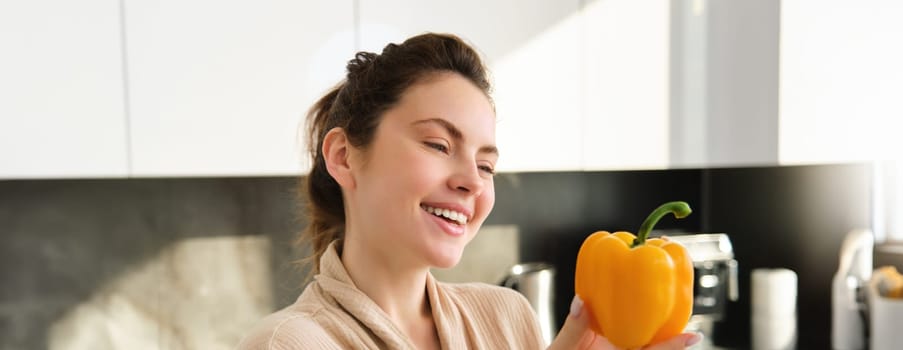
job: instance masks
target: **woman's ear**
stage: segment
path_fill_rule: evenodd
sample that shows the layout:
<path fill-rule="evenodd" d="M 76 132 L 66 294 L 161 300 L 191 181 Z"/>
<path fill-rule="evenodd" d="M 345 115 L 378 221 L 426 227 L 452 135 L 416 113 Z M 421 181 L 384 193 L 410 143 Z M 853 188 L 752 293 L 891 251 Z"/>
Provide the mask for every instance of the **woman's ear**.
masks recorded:
<path fill-rule="evenodd" d="M 351 172 L 351 166 L 349 160 L 351 146 L 345 132 L 342 128 L 336 127 L 327 132 L 323 139 L 322 148 L 322 152 L 327 170 L 340 186 L 344 188 L 354 188 L 355 184 L 354 178 Z"/>

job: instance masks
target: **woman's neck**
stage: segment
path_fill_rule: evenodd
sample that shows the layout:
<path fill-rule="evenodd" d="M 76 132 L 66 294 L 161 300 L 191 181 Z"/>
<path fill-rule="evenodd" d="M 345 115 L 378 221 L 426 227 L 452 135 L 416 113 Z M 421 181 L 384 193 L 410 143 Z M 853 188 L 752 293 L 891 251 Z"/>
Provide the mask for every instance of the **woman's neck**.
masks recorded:
<path fill-rule="evenodd" d="M 378 251 L 360 241 L 345 239 L 341 259 L 344 266 L 357 288 L 373 300 L 393 321 L 398 327 L 407 332 L 412 329 L 422 328 L 423 322 L 429 321 L 432 327 L 432 320 L 430 307 L 426 289 L 426 281 L 428 273 L 428 267 L 416 268 L 399 260 L 400 256 L 384 256 Z"/>

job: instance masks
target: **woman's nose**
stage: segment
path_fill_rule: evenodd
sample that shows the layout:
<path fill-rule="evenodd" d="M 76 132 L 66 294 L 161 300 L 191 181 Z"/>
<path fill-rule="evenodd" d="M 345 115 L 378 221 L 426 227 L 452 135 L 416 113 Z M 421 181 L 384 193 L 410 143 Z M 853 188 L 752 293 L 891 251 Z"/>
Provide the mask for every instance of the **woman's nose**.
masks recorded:
<path fill-rule="evenodd" d="M 461 166 L 449 180 L 449 187 L 456 191 L 465 192 L 477 198 L 482 193 L 484 186 L 484 182 L 480 175 L 478 167 L 473 164 L 469 166 Z"/>

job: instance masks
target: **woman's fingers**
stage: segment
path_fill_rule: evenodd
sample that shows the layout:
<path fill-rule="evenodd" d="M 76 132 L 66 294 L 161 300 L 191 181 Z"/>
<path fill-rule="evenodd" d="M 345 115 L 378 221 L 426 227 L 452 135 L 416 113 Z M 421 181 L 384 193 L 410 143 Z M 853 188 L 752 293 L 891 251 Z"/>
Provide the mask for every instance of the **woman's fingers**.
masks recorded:
<path fill-rule="evenodd" d="M 571 304 L 569 314 L 558 334 L 550 346 L 548 350 L 569 350 L 573 349 L 586 350 L 590 349 L 597 350 L 618 350 L 615 346 L 608 342 L 606 338 L 598 335 L 590 329 L 591 314 L 584 307 L 584 302 L 576 295 Z M 665 341 L 645 347 L 644 350 L 675 350 L 684 349 L 699 343 L 703 338 L 700 333 L 683 333 Z"/>
<path fill-rule="evenodd" d="M 613 346 L 606 341 L 604 337 L 598 336 L 592 331 L 589 325 L 591 315 L 585 310 L 583 301 L 576 295 L 571 304 L 569 314 L 558 334 L 550 346 L 550 350 L 590 349 L 611 350 L 616 350 Z"/>

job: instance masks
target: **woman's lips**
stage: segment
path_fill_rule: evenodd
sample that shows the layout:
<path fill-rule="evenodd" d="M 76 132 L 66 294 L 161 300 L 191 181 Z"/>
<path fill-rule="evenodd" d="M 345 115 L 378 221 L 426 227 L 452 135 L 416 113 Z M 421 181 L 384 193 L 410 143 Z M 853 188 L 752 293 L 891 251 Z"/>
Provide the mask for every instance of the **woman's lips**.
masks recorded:
<path fill-rule="evenodd" d="M 455 224 L 446 220 L 445 218 L 439 217 L 430 213 L 423 211 L 425 215 L 429 216 L 430 220 L 431 220 L 439 226 L 442 231 L 449 235 L 454 237 L 458 237 L 463 236 L 466 230 L 466 226 L 464 225 Z"/>

